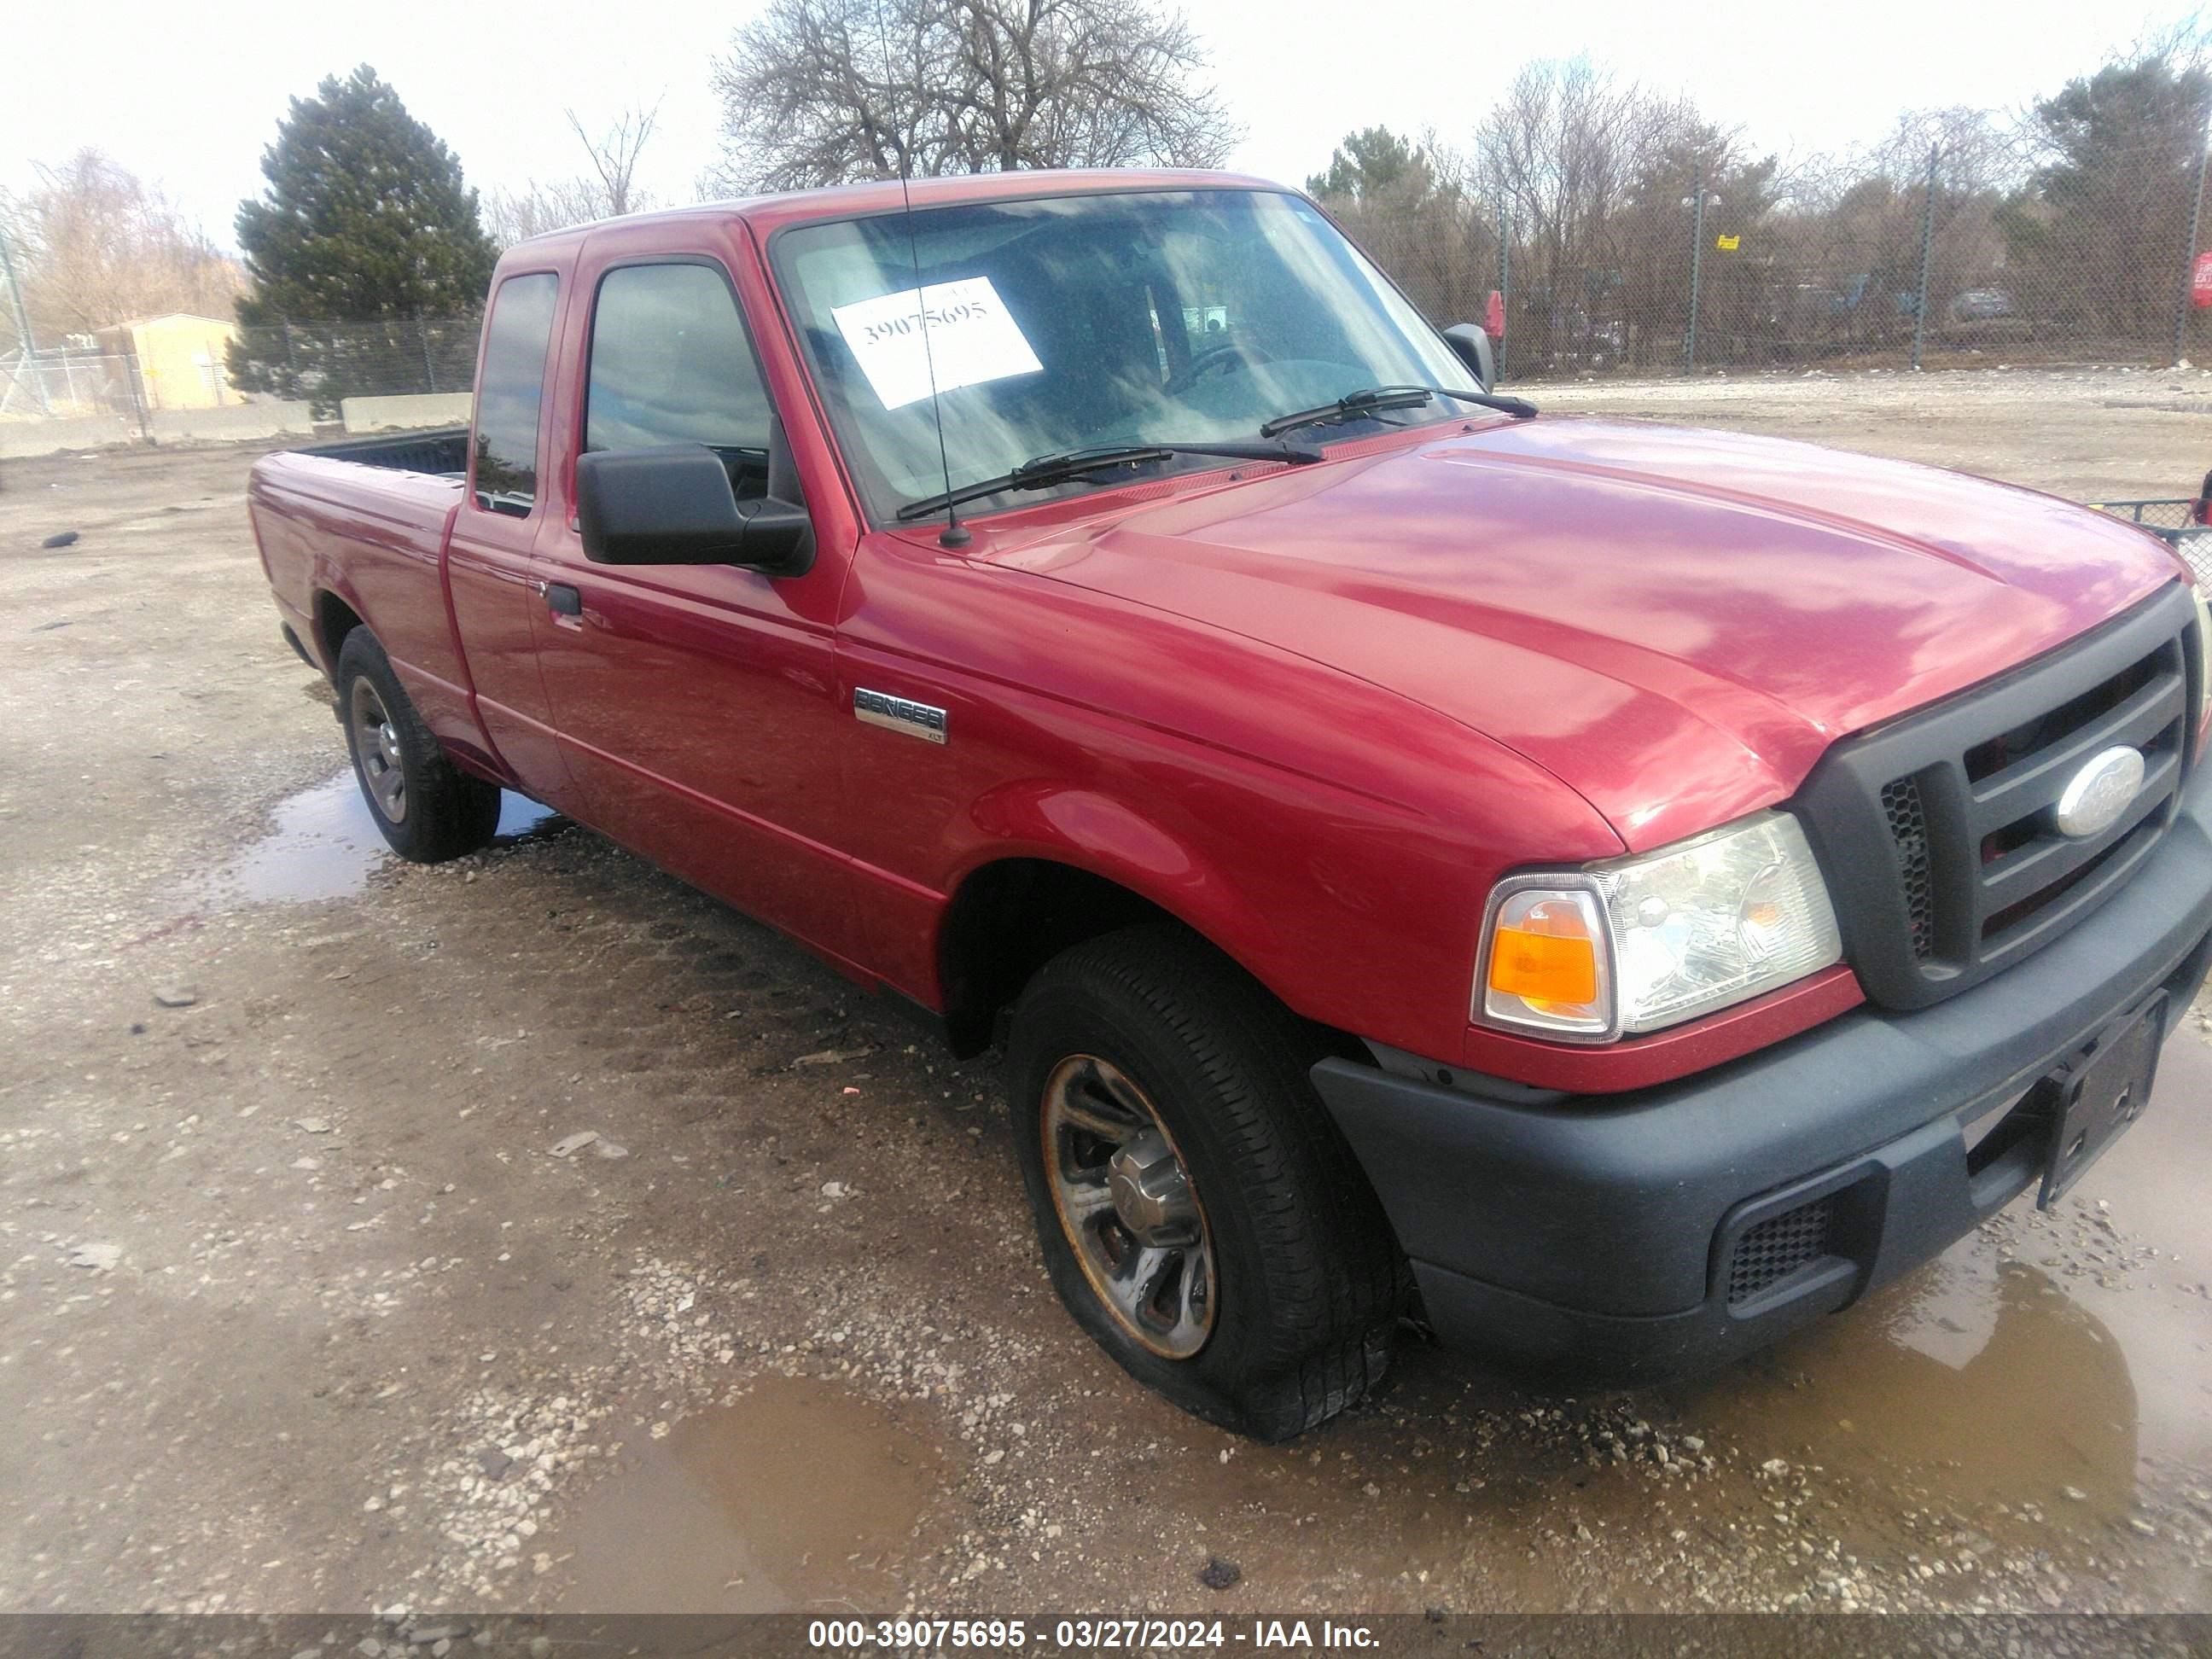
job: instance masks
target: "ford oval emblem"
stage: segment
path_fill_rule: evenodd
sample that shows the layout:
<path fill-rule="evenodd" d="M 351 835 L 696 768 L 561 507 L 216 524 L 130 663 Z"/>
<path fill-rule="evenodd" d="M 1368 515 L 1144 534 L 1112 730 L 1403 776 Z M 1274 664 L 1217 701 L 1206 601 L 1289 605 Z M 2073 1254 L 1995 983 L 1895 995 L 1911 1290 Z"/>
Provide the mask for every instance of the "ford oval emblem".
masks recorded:
<path fill-rule="evenodd" d="M 2057 830 L 2069 837 L 2082 838 L 2100 834 L 2115 823 L 2140 791 L 2146 769 L 2143 756 L 2136 748 L 2122 745 L 2106 749 L 2088 760 L 2067 783 L 2057 802 L 2055 815 Z"/>

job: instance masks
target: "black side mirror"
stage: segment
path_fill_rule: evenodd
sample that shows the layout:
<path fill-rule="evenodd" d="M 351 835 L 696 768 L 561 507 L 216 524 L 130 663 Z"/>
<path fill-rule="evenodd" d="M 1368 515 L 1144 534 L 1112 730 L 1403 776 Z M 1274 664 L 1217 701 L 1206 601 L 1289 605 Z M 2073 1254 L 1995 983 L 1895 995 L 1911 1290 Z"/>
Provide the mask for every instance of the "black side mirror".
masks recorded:
<path fill-rule="evenodd" d="M 1480 389 L 1486 392 L 1494 389 L 1496 376 L 1493 347 L 1489 335 L 1477 325 L 1462 322 L 1443 331 L 1444 339 L 1475 378 Z"/>
<path fill-rule="evenodd" d="M 619 564 L 735 564 L 775 576 L 799 575 L 811 568 L 815 547 L 810 514 L 803 503 L 771 494 L 759 500 L 737 501 L 726 463 L 712 450 L 695 444 L 586 453 L 578 459 L 576 481 L 578 527 L 586 557 L 596 562 Z M 769 472 L 771 492 L 781 486 L 798 495 L 795 474 L 779 423 L 771 432 Z"/>

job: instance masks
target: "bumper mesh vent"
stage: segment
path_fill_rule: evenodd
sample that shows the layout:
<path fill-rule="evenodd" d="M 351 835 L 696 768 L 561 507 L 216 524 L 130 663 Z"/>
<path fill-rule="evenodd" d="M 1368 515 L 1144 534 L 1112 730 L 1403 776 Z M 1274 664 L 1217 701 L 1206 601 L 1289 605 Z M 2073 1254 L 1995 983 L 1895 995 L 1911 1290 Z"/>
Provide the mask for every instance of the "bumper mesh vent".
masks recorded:
<path fill-rule="evenodd" d="M 1829 1237 L 1836 1208 L 1833 1195 L 1820 1199 L 1759 1223 L 1745 1232 L 1737 1243 L 1729 1265 L 1727 1300 L 1733 1306 L 1748 1300 L 1811 1261 L 1829 1254 Z"/>
<path fill-rule="evenodd" d="M 1933 900 L 1927 824 L 1920 790 L 1917 781 L 1910 776 L 1893 781 L 1881 790 L 1881 805 L 1898 851 L 1909 918 L 1911 950 L 1915 961 L 1928 961 L 1933 951 Z"/>

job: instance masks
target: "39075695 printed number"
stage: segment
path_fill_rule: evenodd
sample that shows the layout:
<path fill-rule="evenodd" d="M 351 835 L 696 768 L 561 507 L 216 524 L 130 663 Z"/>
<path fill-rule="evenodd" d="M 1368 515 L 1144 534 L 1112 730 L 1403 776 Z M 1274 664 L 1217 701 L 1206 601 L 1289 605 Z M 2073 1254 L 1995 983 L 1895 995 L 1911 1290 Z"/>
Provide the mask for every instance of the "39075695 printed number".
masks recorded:
<path fill-rule="evenodd" d="M 864 324 L 865 343 L 872 345 L 894 337 L 911 337 L 926 324 L 932 327 L 948 327 L 962 322 L 979 320 L 994 313 L 987 302 L 974 301 L 957 303 L 942 308 L 926 308 L 879 322 Z"/>
<path fill-rule="evenodd" d="M 1044 1620 L 989 1619 L 816 1619 L 808 1625 L 809 1646 L 828 1650 L 1015 1650 L 1035 1647 L 1043 1650 L 1176 1650 L 1224 1647 L 1226 1640 L 1222 1620 L 1083 1617 Z"/>

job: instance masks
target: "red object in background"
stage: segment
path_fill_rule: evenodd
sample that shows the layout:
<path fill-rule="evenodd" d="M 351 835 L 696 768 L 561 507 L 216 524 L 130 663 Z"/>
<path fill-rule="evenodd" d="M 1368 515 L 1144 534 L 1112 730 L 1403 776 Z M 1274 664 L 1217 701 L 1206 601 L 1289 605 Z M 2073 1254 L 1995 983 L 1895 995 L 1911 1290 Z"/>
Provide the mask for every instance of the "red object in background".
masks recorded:
<path fill-rule="evenodd" d="M 2191 302 L 2193 308 L 2212 307 L 2212 250 L 2197 255 L 2192 268 L 2191 291 Z"/>
<path fill-rule="evenodd" d="M 1494 289 L 1490 292 L 1486 306 L 1483 327 L 1493 341 L 1502 341 L 1505 325 L 1505 315 L 1504 300 L 1500 291 Z M 2199 283 L 2212 283 L 2212 276 L 2201 260 L 2197 278 Z M 2212 303 L 2212 299 L 2199 297 L 2197 304 Z M 2212 293 L 2212 289 L 2199 288 L 2198 294 Z"/>

